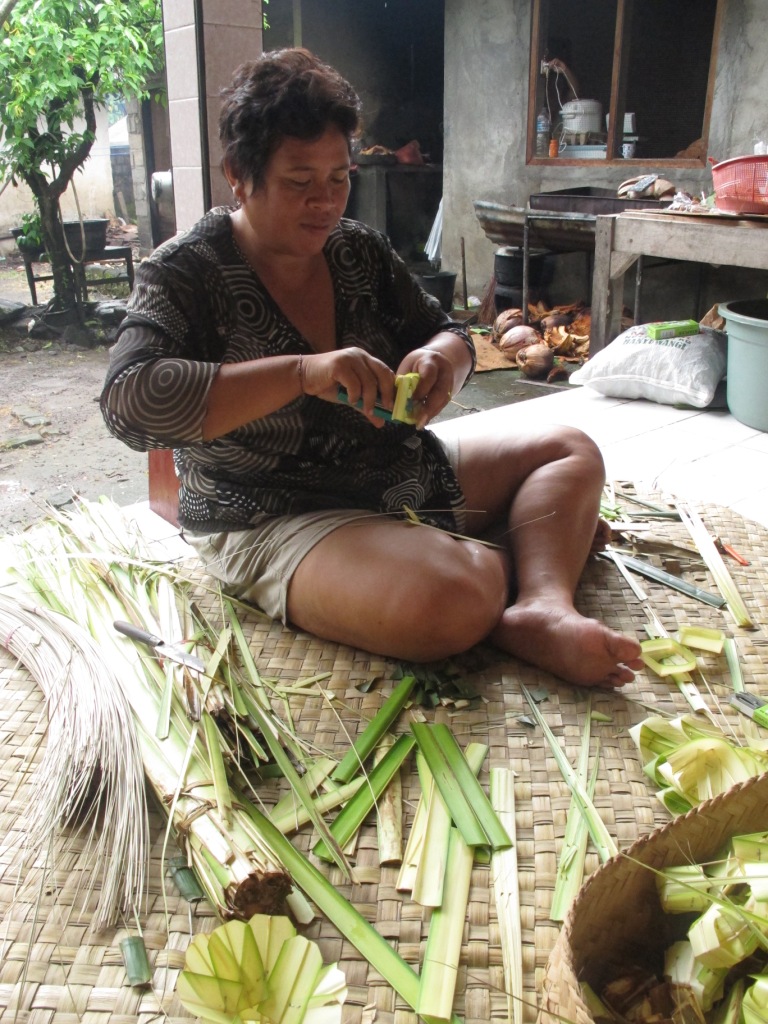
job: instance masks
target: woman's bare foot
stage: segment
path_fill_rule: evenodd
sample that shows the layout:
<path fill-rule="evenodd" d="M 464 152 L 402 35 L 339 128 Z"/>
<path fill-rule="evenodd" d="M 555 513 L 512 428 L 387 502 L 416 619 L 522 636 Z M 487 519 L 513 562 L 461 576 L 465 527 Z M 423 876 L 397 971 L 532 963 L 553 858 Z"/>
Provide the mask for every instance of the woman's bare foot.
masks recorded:
<path fill-rule="evenodd" d="M 506 609 L 489 639 L 504 650 L 573 684 L 609 688 L 621 687 L 634 679 L 634 671 L 642 667 L 639 641 L 612 630 L 599 621 L 582 616 L 573 607 L 555 608 L 547 604 L 532 602 L 524 604 L 518 603 Z"/>
<path fill-rule="evenodd" d="M 590 551 L 590 553 L 594 554 L 605 550 L 606 546 L 612 541 L 610 524 L 605 520 L 600 517 L 597 524 Z"/>

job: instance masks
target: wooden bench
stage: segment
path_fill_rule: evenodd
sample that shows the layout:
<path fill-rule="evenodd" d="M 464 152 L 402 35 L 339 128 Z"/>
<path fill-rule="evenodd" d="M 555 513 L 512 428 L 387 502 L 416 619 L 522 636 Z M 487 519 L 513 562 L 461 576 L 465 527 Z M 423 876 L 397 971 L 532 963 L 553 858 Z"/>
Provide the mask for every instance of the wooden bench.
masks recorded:
<path fill-rule="evenodd" d="M 158 515 L 173 525 L 178 527 L 179 480 L 176 474 L 172 449 L 154 449 L 149 451 L 148 458 L 148 485 L 150 509 Z"/>
<path fill-rule="evenodd" d="M 82 262 L 83 267 L 92 264 L 99 264 L 120 261 L 125 263 L 126 268 L 123 274 L 95 279 L 86 280 L 86 288 L 100 284 L 118 281 L 127 281 L 132 289 L 134 280 L 133 254 L 130 246 L 106 246 L 98 250 L 86 250 L 85 257 Z M 35 274 L 33 266 L 43 262 L 43 257 L 41 253 L 22 253 L 25 271 L 33 305 L 37 305 L 37 296 L 36 283 L 53 280 L 53 274 Z"/>

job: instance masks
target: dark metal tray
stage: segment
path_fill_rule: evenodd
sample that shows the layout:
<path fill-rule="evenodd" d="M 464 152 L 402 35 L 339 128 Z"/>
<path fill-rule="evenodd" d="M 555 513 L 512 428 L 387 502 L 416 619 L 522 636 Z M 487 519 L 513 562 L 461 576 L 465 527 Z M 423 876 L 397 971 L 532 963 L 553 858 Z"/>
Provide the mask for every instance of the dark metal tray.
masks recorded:
<path fill-rule="evenodd" d="M 580 213 L 598 215 L 624 212 L 628 210 L 663 208 L 669 205 L 671 198 L 662 200 L 647 198 L 635 199 L 619 198 L 613 189 L 594 187 L 577 187 L 530 195 L 529 204 L 531 209 Z"/>

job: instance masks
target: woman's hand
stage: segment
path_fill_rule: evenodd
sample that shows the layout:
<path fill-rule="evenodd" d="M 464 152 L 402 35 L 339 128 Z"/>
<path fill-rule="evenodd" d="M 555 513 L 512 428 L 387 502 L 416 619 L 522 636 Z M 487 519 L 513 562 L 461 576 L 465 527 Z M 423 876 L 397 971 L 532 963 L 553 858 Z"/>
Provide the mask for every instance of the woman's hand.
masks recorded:
<path fill-rule="evenodd" d="M 354 347 L 303 356 L 301 366 L 301 383 L 303 393 L 336 403 L 339 386 L 347 391 L 350 406 L 354 406 L 362 399 L 362 407 L 359 411 L 375 426 L 382 427 L 385 421 L 374 415 L 374 403 L 392 409 L 395 395 L 394 383 L 395 375 L 385 363 L 359 348 Z"/>
<path fill-rule="evenodd" d="M 444 408 L 461 388 L 471 369 L 471 357 L 464 342 L 458 335 L 451 332 L 442 332 L 423 346 L 408 353 L 398 368 L 397 375 L 416 372 L 421 377 L 413 398 L 417 428 L 422 428 Z"/>

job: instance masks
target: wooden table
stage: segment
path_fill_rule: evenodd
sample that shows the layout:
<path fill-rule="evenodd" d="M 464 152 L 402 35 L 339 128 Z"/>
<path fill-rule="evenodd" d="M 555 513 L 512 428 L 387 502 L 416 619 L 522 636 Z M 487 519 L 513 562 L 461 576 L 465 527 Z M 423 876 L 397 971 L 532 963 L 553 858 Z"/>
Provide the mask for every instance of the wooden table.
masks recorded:
<path fill-rule="evenodd" d="M 624 273 L 643 255 L 676 260 L 768 270 L 768 218 L 740 219 L 725 216 L 705 215 L 701 216 L 635 212 L 598 216 L 595 231 L 595 260 L 593 268 L 591 354 L 599 351 L 619 334 L 623 299 Z"/>

